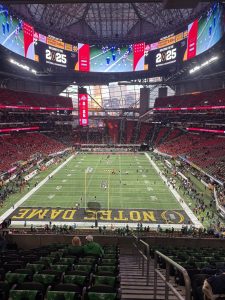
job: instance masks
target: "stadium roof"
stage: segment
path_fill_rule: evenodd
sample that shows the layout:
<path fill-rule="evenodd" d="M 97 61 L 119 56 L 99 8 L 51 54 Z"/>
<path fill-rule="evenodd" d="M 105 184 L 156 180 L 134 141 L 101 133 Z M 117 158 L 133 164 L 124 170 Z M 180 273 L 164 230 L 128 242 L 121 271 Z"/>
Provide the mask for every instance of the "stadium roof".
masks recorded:
<path fill-rule="evenodd" d="M 87 39 L 89 38 L 97 40 L 107 38 L 115 38 L 122 39 L 137 38 L 147 34 L 150 38 L 151 35 L 162 34 L 168 31 L 174 30 L 178 27 L 183 25 L 202 11 L 209 3 L 205 1 L 201 2 L 195 0 L 181 1 L 173 0 L 173 4 L 171 7 L 171 0 L 163 1 L 127 1 L 122 1 L 114 3 L 110 1 L 78 1 L 56 1 L 52 0 L 46 1 L 42 0 L 36 1 L 26 1 L 19 0 L 15 1 L 7 1 L 8 5 L 17 13 L 32 24 L 41 28 L 50 33 L 59 33 L 59 37 L 63 38 L 68 38 L 68 40 L 82 38 Z M 180 8 L 179 2 L 185 4 L 187 8 Z"/>

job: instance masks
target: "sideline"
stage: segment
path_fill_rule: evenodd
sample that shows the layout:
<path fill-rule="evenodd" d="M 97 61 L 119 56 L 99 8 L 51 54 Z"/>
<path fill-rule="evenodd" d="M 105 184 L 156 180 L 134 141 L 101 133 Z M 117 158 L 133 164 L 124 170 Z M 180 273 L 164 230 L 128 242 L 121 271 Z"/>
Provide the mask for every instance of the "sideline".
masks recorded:
<path fill-rule="evenodd" d="M 95 228 L 95 223 L 94 221 L 90 222 L 79 222 L 73 221 L 69 222 L 55 221 L 51 221 L 51 225 L 55 225 L 60 226 L 65 225 L 74 227 L 78 229 L 88 229 Z M 24 225 L 24 221 L 25 223 L 24 219 L 23 221 L 12 221 L 11 226 L 18 226 L 18 229 L 22 227 L 25 231 L 27 227 L 28 231 L 29 230 L 31 225 L 32 225 L 38 228 L 39 227 L 43 227 L 44 225 L 48 225 L 50 224 L 50 220 L 46 221 L 26 221 L 26 226 L 25 228 Z M 137 223 L 139 222 L 127 223 L 119 223 L 111 222 L 113 223 L 106 222 L 102 222 L 98 221 L 98 226 L 102 227 L 105 226 L 107 230 L 108 229 L 112 229 L 111 228 L 113 225 L 114 229 L 123 228 L 129 225 L 129 228 L 136 229 L 137 227 Z M 158 223 L 158 222 L 155 224 L 149 223 L 145 222 L 147 223 L 142 223 L 144 228 L 149 226 L 150 230 L 157 230 L 159 224 L 162 229 L 171 229 L 172 227 L 176 230 L 181 230 L 181 229 L 184 224 L 166 224 Z"/>
<path fill-rule="evenodd" d="M 203 227 L 203 226 L 199 220 L 197 218 L 192 211 L 185 202 L 181 202 L 180 199 L 182 199 L 182 198 L 175 189 L 174 189 L 170 186 L 167 185 L 167 186 L 174 196 L 175 198 L 187 214 L 193 223 L 195 227 L 200 228 L 198 227 Z M 146 158 L 147 157 L 151 164 L 154 168 L 158 174 L 162 179 L 163 181 L 167 183 L 167 180 L 165 176 L 161 173 L 159 168 L 158 167 L 155 163 L 149 156 L 145 151 Z"/>
<path fill-rule="evenodd" d="M 31 196 L 41 187 L 48 181 L 49 177 L 49 176 L 53 176 L 55 174 L 69 162 L 74 156 L 75 155 L 71 155 L 69 158 L 60 165 L 51 173 L 46 176 L 37 186 L 32 189 L 18 201 L 14 204 L 14 206 L 8 209 L 4 214 L 0 216 L 0 221 L 1 223 L 17 208 L 22 204 Z"/>

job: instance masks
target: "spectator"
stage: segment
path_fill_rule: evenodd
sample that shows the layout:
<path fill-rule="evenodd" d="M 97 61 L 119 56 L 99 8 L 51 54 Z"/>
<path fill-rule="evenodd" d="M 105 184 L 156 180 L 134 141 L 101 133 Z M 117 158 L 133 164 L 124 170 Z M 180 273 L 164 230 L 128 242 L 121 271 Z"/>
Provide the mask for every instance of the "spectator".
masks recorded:
<path fill-rule="evenodd" d="M 101 246 L 97 243 L 93 241 L 93 237 L 92 235 L 88 235 L 86 238 L 87 244 L 86 243 L 83 247 L 84 255 L 86 255 L 101 256 L 105 253 L 104 252 Z"/>
<path fill-rule="evenodd" d="M 80 238 L 76 236 L 75 235 L 72 239 L 72 246 L 71 244 L 68 248 L 68 254 L 75 255 L 75 256 L 79 256 L 83 254 L 83 249 Z"/>
<path fill-rule="evenodd" d="M 225 297 L 225 273 L 223 273 L 219 275 L 215 275 L 210 277 L 204 281 L 203 289 L 204 297 L 205 295 L 204 299 L 208 300 L 220 298 L 220 297 L 223 298 Z"/>
<path fill-rule="evenodd" d="M 3 235 L 0 235 L 0 252 L 5 250 L 6 249 L 6 245 L 7 245 L 6 241 Z"/>

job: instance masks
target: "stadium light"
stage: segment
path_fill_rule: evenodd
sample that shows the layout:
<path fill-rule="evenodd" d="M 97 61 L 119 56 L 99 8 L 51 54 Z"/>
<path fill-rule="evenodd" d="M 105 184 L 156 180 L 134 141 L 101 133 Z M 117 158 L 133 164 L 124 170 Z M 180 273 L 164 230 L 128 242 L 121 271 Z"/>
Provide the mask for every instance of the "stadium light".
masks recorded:
<path fill-rule="evenodd" d="M 219 59 L 219 57 L 217 56 L 215 56 L 211 58 L 200 65 L 195 66 L 193 69 L 189 70 L 189 73 L 192 74 L 201 69 L 207 66 L 215 61 Z"/>
<path fill-rule="evenodd" d="M 18 62 L 13 59 L 10 59 L 10 63 L 11 63 L 25 70 L 34 74 L 37 74 L 37 71 L 33 69 L 32 70 L 29 66 L 25 65 L 22 64 Z"/>

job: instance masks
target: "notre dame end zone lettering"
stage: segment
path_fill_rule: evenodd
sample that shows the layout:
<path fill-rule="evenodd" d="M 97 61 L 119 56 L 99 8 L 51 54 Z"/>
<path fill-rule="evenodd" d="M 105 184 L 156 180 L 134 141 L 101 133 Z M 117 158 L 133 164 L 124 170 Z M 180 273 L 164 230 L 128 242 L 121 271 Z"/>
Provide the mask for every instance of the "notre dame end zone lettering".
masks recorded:
<path fill-rule="evenodd" d="M 89 209 L 89 210 L 80 209 L 78 210 L 74 209 L 58 208 L 39 208 L 21 207 L 14 211 L 9 217 L 14 221 L 41 221 L 76 222 L 94 222 L 96 218 L 100 221 L 104 222 L 127 223 L 137 222 L 150 223 L 167 223 L 180 224 L 184 223 L 187 224 L 190 220 L 186 213 L 182 210 L 159 210 L 137 209 L 113 209 L 109 210 L 105 209 L 98 210 L 98 211 Z"/>

